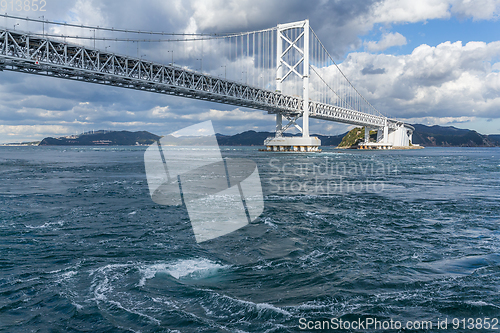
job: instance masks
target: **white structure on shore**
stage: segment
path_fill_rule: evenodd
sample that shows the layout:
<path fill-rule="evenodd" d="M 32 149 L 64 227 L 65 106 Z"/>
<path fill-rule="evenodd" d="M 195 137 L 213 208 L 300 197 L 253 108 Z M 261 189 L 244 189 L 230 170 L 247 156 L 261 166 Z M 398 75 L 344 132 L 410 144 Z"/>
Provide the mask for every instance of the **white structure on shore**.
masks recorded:
<path fill-rule="evenodd" d="M 359 149 L 390 149 L 400 147 L 408 147 L 412 145 L 412 136 L 414 129 L 411 125 L 403 124 L 395 129 L 390 129 L 386 126 L 379 128 L 371 128 L 367 126 L 365 128 L 365 135 L 364 142 L 359 144 Z M 377 130 L 377 137 L 376 142 L 369 142 L 369 134 L 370 130 Z"/>

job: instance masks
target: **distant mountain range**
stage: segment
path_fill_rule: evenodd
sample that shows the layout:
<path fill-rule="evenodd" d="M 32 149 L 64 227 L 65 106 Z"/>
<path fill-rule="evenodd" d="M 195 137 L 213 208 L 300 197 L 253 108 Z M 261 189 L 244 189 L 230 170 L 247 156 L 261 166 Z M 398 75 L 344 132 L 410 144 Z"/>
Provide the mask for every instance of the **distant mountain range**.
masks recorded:
<path fill-rule="evenodd" d="M 459 129 L 451 126 L 445 127 L 436 125 L 430 126 L 415 124 L 415 131 L 413 135 L 413 143 L 425 146 L 442 146 L 483 147 L 500 146 L 500 135 L 484 135 L 480 134 L 475 131 L 466 129 Z M 56 138 L 48 137 L 41 141 L 39 145 L 84 145 L 82 146 L 93 145 L 99 146 L 106 145 L 149 145 L 160 139 L 161 137 L 146 131 L 133 132 L 125 131 L 97 131 L 95 132 L 90 132 L 75 136 L 69 136 Z M 216 134 L 219 145 L 224 146 L 262 146 L 265 139 L 268 137 L 274 136 L 274 132 L 258 132 L 251 130 L 239 134 L 231 135 Z M 315 134 L 321 141 L 322 146 L 338 146 L 344 137 L 348 132 L 340 135 L 328 136 Z M 293 135 L 286 134 L 288 137 Z"/>
<path fill-rule="evenodd" d="M 428 126 L 419 124 L 414 124 L 415 130 L 413 136 L 413 143 L 428 147 L 435 146 L 450 146 L 473 147 L 483 147 L 500 146 L 500 135 L 483 135 L 473 130 L 463 129 L 459 129 L 452 126 L 445 127 L 436 125 L 432 126 Z"/>

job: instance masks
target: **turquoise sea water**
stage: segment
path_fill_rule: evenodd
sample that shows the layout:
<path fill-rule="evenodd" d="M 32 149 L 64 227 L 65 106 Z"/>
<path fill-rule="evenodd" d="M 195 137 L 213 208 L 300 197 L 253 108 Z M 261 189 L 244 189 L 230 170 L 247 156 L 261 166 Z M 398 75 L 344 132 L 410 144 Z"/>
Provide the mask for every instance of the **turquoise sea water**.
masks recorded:
<path fill-rule="evenodd" d="M 499 330 L 500 304 L 500 148 L 432 148 L 404 151 L 342 151 L 326 148 L 319 154 L 286 154 L 260 152 L 254 147 L 221 147 L 223 157 L 248 158 L 257 162 L 263 188 L 265 210 L 257 221 L 231 234 L 200 244 L 195 242 L 186 207 L 169 207 L 156 204 L 150 199 L 143 161 L 144 147 L 0 147 L 0 331 L 11 332 L 292 332 L 311 331 L 318 323 L 375 321 L 408 323 L 432 322 L 432 328 L 415 330 L 368 328 L 367 332 L 399 331 L 466 332 Z M 489 330 L 480 329 L 478 318 L 483 325 L 489 317 Z M 330 327 L 330 331 L 356 331 L 351 327 L 341 330 Z M 447 320 L 447 328 L 437 329 L 443 320 Z M 472 329 L 469 318 L 475 319 Z"/>

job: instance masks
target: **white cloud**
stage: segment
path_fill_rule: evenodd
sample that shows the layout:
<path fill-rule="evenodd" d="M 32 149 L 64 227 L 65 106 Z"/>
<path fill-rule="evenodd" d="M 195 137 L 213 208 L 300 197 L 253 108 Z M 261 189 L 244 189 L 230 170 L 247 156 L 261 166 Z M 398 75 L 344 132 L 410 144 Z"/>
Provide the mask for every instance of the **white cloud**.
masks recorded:
<path fill-rule="evenodd" d="M 238 108 L 231 110 L 222 110 L 210 109 L 210 111 L 193 113 L 181 116 L 182 119 L 197 120 L 197 121 L 212 120 L 234 120 L 238 121 L 251 120 L 267 120 L 272 121 L 274 116 L 266 114 L 262 111 L 254 110 L 247 110 L 243 111 Z"/>
<path fill-rule="evenodd" d="M 433 19 L 447 19 L 454 15 L 465 18 L 472 18 L 475 20 L 486 20 L 498 18 L 500 11 L 500 0 L 421 0 L 417 1 L 399 0 L 385 0 L 385 1 L 375 4 L 370 15 L 372 23 L 412 23 L 425 21 Z"/>
<path fill-rule="evenodd" d="M 458 1 L 451 1 L 452 6 L 450 12 L 460 17 L 470 17 L 474 20 L 483 20 L 498 19 L 500 12 L 500 0 L 462 0 Z"/>
<path fill-rule="evenodd" d="M 0 125 L 0 142 L 8 143 L 9 142 L 34 141 L 38 141 L 48 136 L 54 136 L 65 135 L 71 132 L 71 127 L 58 125 Z"/>
<path fill-rule="evenodd" d="M 121 122 L 118 121 L 114 122 L 110 122 L 108 123 L 114 127 L 136 127 L 153 126 L 158 125 L 157 123 L 145 122 L 141 121 L 125 122 Z"/>
<path fill-rule="evenodd" d="M 84 24 L 90 24 L 101 25 L 106 19 L 105 15 L 102 10 L 100 5 L 102 4 L 98 1 L 92 1 L 77 0 L 74 6 L 70 11 L 71 14 L 74 19 L 75 20 Z"/>
<path fill-rule="evenodd" d="M 163 107 L 157 106 L 152 109 L 151 113 L 153 117 L 164 118 L 168 118 L 173 116 L 174 115 L 169 112 L 170 107 L 169 106 Z"/>
<path fill-rule="evenodd" d="M 374 5 L 371 15 L 372 21 L 374 23 L 412 23 L 434 19 L 450 18 L 451 14 L 449 10 L 450 5 L 448 0 L 420 0 L 416 1 L 400 0 L 387 0 Z"/>
<path fill-rule="evenodd" d="M 382 112 L 391 115 L 397 115 L 401 118 L 408 117 L 483 117 L 496 118 L 500 117 L 500 73 L 494 71 L 492 62 L 500 56 L 500 42 L 485 43 L 481 42 L 470 42 L 463 46 L 461 42 L 452 43 L 446 42 L 434 47 L 423 45 L 418 47 L 409 55 L 394 56 L 382 54 L 356 53 L 351 54 L 349 58 L 341 64 L 341 68 L 364 96 Z M 365 68 L 384 69 L 375 75 L 363 74 Z"/>
<path fill-rule="evenodd" d="M 413 124 L 436 125 L 442 125 L 440 126 L 446 125 L 466 123 L 469 123 L 477 120 L 477 117 L 460 116 L 462 117 L 425 117 L 405 118 L 400 119 L 407 123 Z"/>
<path fill-rule="evenodd" d="M 193 10 L 192 18 L 196 20 L 197 26 L 202 30 L 206 30 L 230 32 L 240 31 L 242 28 L 259 25 L 276 17 L 276 13 L 280 12 L 287 12 L 287 6 L 295 6 L 290 2 L 284 2 L 264 0 L 190 0 L 190 6 Z M 278 23 L 274 21 L 270 27 L 274 26 Z M 315 7 L 313 3 L 311 9 Z M 279 22 L 283 24 L 288 22 Z"/>
<path fill-rule="evenodd" d="M 407 41 L 405 37 L 399 33 L 387 33 L 382 36 L 381 40 L 377 42 L 373 41 L 369 41 L 364 43 L 367 50 L 373 52 L 377 52 L 385 50 L 393 46 L 399 46 L 406 45 Z"/>

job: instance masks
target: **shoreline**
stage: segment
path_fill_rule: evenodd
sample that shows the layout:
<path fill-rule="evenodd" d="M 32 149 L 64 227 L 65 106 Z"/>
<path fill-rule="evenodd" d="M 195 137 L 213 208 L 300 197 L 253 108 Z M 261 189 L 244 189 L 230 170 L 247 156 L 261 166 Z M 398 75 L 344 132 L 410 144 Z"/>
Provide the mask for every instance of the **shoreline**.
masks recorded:
<path fill-rule="evenodd" d="M 357 146 L 351 146 L 349 147 L 336 147 L 336 149 L 346 149 L 361 150 L 365 151 L 384 150 L 406 150 L 419 149 L 423 149 L 426 147 L 422 146 L 393 146 L 392 148 L 388 149 L 362 149 Z"/>

